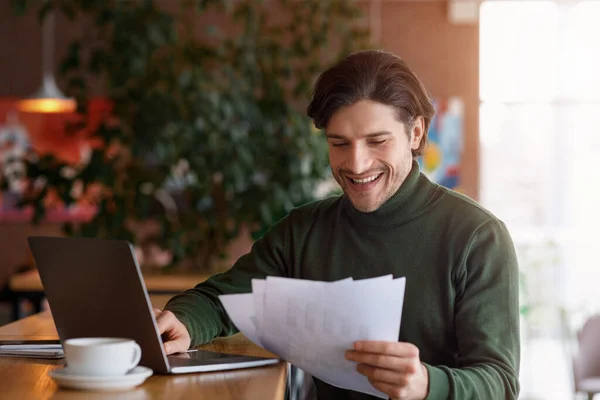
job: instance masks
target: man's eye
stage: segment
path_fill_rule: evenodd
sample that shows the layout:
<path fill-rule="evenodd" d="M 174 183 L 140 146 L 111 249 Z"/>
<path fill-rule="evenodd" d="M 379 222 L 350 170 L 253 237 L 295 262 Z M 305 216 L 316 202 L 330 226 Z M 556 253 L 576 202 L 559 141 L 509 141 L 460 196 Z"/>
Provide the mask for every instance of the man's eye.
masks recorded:
<path fill-rule="evenodd" d="M 373 145 L 380 145 L 385 143 L 385 140 L 378 140 L 376 141 L 371 141 L 370 144 Z"/>
<path fill-rule="evenodd" d="M 332 146 L 335 147 L 342 147 L 347 146 L 347 143 L 332 143 Z"/>

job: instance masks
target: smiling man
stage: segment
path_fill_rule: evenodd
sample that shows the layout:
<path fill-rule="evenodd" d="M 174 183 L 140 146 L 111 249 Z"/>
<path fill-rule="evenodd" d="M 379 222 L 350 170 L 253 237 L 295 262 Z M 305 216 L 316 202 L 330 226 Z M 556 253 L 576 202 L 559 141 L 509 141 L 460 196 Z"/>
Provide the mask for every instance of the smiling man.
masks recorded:
<path fill-rule="evenodd" d="M 251 292 L 251 278 L 275 276 L 331 281 L 349 277 L 360 279 L 389 274 L 407 279 L 400 337 L 394 342 L 360 341 L 345 354 L 347 358 L 356 362 L 357 370 L 368 378 L 372 385 L 395 399 L 516 399 L 519 391 L 518 377 L 519 357 L 518 271 L 514 247 L 504 224 L 473 200 L 431 182 L 421 173 L 415 159 L 426 145 L 428 126 L 434 114 L 433 106 L 421 82 L 399 57 L 382 51 L 366 51 L 351 55 L 322 74 L 317 81 L 308 113 L 317 127 L 326 130 L 332 174 L 345 192 L 342 196 L 315 202 L 293 210 L 261 239 L 229 270 L 172 299 L 163 312 L 157 311 L 158 326 L 164 338 L 167 353 L 183 351 L 190 346 L 208 342 L 218 336 L 234 334 L 236 330 L 218 300 L 218 294 Z M 368 395 L 341 389 L 315 379 L 319 399 L 368 399 Z"/>
<path fill-rule="evenodd" d="M 422 116 L 415 119 L 410 137 L 405 132 L 407 128 L 398 118 L 396 109 L 375 101 L 365 99 L 339 110 L 331 117 L 326 129 L 330 147 L 329 152 L 330 163 L 335 178 L 357 210 L 367 213 L 375 211 L 396 193 L 411 170 L 413 158 L 412 151 L 418 149 L 424 138 L 424 120 Z"/>

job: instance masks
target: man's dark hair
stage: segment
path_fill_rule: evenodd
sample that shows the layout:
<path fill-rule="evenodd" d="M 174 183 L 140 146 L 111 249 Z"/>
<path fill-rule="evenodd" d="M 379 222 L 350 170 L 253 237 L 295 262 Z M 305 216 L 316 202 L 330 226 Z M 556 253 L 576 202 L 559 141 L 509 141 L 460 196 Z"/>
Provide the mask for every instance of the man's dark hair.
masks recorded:
<path fill-rule="evenodd" d="M 315 84 L 312 98 L 307 110 L 307 115 L 312 118 L 315 125 L 319 130 L 325 128 L 333 114 L 341 108 L 350 106 L 361 100 L 371 100 L 394 107 L 397 111 L 399 121 L 403 122 L 407 127 L 407 135 L 411 132 L 416 117 L 421 115 L 424 119 L 424 133 L 419 148 L 412 151 L 413 157 L 420 155 L 426 145 L 428 129 L 435 112 L 433 105 L 423 84 L 400 57 L 388 52 L 377 50 L 368 50 L 355 53 L 345 58 L 321 74 Z"/>

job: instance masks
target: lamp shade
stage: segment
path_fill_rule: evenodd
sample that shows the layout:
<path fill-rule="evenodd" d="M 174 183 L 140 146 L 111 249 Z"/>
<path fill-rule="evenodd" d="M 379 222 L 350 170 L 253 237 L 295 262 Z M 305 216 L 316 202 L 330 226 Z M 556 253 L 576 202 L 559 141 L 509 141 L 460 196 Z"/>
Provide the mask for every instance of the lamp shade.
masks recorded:
<path fill-rule="evenodd" d="M 43 113 L 67 113 L 75 111 L 76 107 L 76 103 L 74 99 L 66 97 L 60 90 L 57 85 L 53 74 L 54 52 L 54 17 L 53 12 L 49 12 L 44 19 L 42 23 L 42 56 L 43 78 L 41 88 L 33 95 L 20 101 L 16 107 L 22 112 Z"/>
<path fill-rule="evenodd" d="M 18 105 L 18 109 L 23 112 L 44 113 L 67 113 L 75 111 L 76 107 L 76 103 L 74 99 L 66 97 L 57 86 L 53 75 L 49 74 L 44 74 L 42 86 L 33 96 L 19 101 Z"/>

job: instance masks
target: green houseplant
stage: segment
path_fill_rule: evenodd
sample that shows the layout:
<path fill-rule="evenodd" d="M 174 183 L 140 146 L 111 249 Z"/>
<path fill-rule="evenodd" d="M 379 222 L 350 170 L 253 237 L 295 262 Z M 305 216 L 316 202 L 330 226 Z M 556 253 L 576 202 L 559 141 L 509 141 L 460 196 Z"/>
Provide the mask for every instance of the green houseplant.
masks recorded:
<path fill-rule="evenodd" d="M 40 19 L 49 11 L 62 12 L 71 19 L 84 18 L 94 23 L 89 35 L 72 43 L 60 69 L 68 82 L 67 92 L 77 98 L 81 115 L 88 113 L 88 78 L 94 75 L 103 81 L 107 96 L 113 106 L 110 114 L 90 134 L 103 144 L 92 149 L 89 160 L 76 167 L 64 165 L 49 155 L 27 166 L 31 183 L 43 175 L 44 183 L 31 190 L 25 202 L 36 206 L 38 220 L 44 213 L 43 200 L 51 190 L 69 204 L 93 188 L 98 211 L 90 222 L 64 225 L 67 234 L 128 239 L 139 243 L 132 226 L 141 221 L 156 221 L 157 227 L 141 244 L 152 243 L 172 253 L 169 265 L 178 265 L 182 259 L 202 269 L 217 265 L 229 241 L 246 225 L 256 238 L 294 207 L 315 199 L 315 187 L 328 176 L 326 141 L 303 114 L 316 75 L 335 60 L 366 45 L 369 32 L 361 26 L 360 10 L 347 0 L 268 1 L 238 0 L 160 2 L 151 0 L 109 2 L 93 0 L 68 1 L 50 0 L 40 3 Z M 90 128 L 83 118 L 67 127 L 75 132 Z M 23 13 L 35 1 L 13 1 L 15 8 Z"/>

